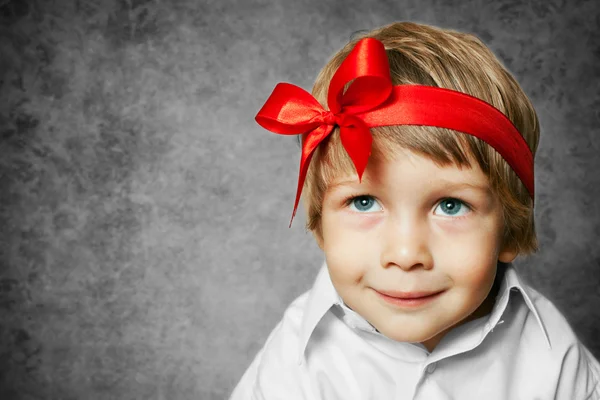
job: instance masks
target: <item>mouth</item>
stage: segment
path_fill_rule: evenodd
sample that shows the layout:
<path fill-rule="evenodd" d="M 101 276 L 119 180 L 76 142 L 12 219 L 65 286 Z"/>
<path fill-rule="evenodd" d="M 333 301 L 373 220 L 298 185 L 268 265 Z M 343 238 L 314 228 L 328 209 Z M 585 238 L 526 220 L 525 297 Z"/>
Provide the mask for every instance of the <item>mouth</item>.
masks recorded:
<path fill-rule="evenodd" d="M 404 307 L 416 307 L 424 305 L 440 297 L 444 290 L 435 292 L 392 292 L 386 291 L 384 292 L 376 290 L 377 295 L 386 302 L 393 305 Z"/>

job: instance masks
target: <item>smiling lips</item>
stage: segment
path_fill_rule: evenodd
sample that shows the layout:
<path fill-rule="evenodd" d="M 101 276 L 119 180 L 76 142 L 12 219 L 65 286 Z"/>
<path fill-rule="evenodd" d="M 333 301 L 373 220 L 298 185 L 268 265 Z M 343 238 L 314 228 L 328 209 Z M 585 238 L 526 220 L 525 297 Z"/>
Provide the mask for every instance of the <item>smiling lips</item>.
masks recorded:
<path fill-rule="evenodd" d="M 444 291 L 430 292 L 409 292 L 387 291 L 376 291 L 379 297 L 388 303 L 398 306 L 407 307 L 414 307 L 423 305 L 439 297 Z"/>
<path fill-rule="evenodd" d="M 401 299 L 414 299 L 419 298 L 426 297 L 442 292 L 440 291 L 435 291 L 427 292 L 423 291 L 417 292 L 410 292 L 390 291 L 377 291 L 386 296 Z"/>

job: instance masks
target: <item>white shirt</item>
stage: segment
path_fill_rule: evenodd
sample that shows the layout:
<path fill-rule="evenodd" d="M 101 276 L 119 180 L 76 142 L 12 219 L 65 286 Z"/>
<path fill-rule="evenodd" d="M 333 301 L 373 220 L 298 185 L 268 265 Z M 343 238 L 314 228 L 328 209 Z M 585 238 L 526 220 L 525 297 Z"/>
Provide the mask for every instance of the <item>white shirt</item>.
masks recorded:
<path fill-rule="evenodd" d="M 468 322 L 450 331 L 431 353 L 420 343 L 396 342 L 381 334 L 364 319 L 345 305 L 333 287 L 326 265 L 322 267 L 311 290 L 301 295 L 289 306 L 280 322 L 274 329 L 235 389 L 230 400 L 331 400 L 370 399 L 383 400 L 402 399 L 443 400 L 449 399 L 522 400 L 554 399 L 561 400 L 600 400 L 600 364 L 577 338 L 565 318 L 549 300 L 532 288 L 521 282 L 514 267 L 509 263 L 503 275 L 499 273 L 500 287 L 492 313 Z"/>

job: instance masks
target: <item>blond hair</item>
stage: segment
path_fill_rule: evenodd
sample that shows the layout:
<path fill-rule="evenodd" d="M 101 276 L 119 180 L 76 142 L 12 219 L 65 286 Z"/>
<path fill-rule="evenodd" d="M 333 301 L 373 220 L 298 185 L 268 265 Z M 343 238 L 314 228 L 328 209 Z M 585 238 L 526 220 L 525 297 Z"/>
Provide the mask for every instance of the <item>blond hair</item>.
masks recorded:
<path fill-rule="evenodd" d="M 329 83 L 333 75 L 359 39 L 367 37 L 376 38 L 384 44 L 388 57 L 393 84 L 417 84 L 447 88 L 469 94 L 490 103 L 508 117 L 523 136 L 534 156 L 539 142 L 539 121 L 533 106 L 517 82 L 488 48 L 474 35 L 411 22 L 397 22 L 356 37 L 335 54 L 319 74 L 312 90 L 313 95 L 325 108 Z M 473 159 L 489 179 L 490 186 L 502 204 L 504 223 L 504 245 L 516 250 L 521 254 L 531 254 L 537 250 L 533 210 L 533 201 L 524 185 L 503 158 L 489 145 L 476 137 L 449 129 L 427 126 L 402 125 L 372 128 L 373 143 L 372 156 L 388 157 L 393 151 L 402 148 L 427 156 L 440 166 L 452 164 L 470 167 Z M 331 180 L 340 173 L 354 171 L 353 165 L 341 144 L 338 127 L 316 150 L 310 165 L 304 187 L 304 202 L 307 214 L 307 229 L 311 230 L 320 241 L 322 237 L 321 216 L 323 197 Z"/>

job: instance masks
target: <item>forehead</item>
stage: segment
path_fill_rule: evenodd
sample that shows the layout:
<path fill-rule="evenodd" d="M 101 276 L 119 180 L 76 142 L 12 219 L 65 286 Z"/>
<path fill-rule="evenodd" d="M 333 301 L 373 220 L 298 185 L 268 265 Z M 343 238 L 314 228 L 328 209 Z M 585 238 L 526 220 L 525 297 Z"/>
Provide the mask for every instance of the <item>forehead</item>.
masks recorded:
<path fill-rule="evenodd" d="M 445 175 L 457 180 L 463 179 L 486 178 L 479 167 L 478 163 L 470 153 L 460 149 L 460 153 L 449 151 L 438 144 L 430 146 L 404 146 L 385 140 L 378 140 L 374 139 L 372 149 L 365 173 L 365 179 L 375 180 L 379 177 L 392 173 L 395 168 L 385 168 L 395 163 L 396 169 L 400 165 L 405 169 L 418 164 L 420 168 L 438 172 L 443 171 Z M 315 161 L 320 164 L 318 167 L 322 181 L 326 187 L 342 180 L 359 180 L 354 164 L 342 146 L 338 144 L 337 146 L 329 146 L 324 154 L 320 154 Z"/>
<path fill-rule="evenodd" d="M 489 192 L 490 190 L 489 180 L 477 164 L 473 162 L 469 165 L 460 165 L 453 162 L 440 163 L 430 157 L 408 150 L 397 151 L 392 157 L 386 157 L 380 154 L 372 154 L 361 181 L 353 167 L 341 169 L 330 175 L 327 185 L 327 191 L 334 190 L 337 186 L 362 184 L 371 186 L 378 185 L 412 185 L 417 188 L 446 187 L 458 187 Z"/>

